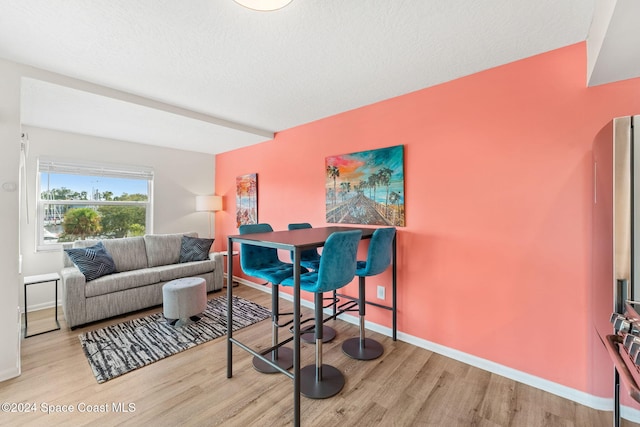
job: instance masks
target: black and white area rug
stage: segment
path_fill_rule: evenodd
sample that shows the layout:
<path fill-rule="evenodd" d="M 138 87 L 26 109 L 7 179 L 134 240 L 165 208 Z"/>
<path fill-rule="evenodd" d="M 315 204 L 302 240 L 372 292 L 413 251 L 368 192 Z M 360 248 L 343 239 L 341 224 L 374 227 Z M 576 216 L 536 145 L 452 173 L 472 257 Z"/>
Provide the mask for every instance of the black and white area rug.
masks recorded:
<path fill-rule="evenodd" d="M 222 296 L 208 301 L 208 306 L 199 321 L 178 327 L 171 326 L 161 312 L 78 335 L 82 347 L 98 383 L 102 383 L 136 369 L 227 334 L 227 296 Z M 233 332 L 268 318 L 272 315 L 267 308 L 239 297 L 233 297 Z"/>

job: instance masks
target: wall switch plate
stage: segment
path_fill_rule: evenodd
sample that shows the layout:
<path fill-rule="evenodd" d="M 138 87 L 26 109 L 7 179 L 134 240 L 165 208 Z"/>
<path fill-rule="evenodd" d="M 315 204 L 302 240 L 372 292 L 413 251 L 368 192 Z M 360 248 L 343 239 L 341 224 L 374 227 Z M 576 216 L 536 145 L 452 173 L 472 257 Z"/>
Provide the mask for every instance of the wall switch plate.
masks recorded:
<path fill-rule="evenodd" d="M 377 298 L 383 300 L 385 299 L 385 290 L 384 286 L 377 286 Z"/>

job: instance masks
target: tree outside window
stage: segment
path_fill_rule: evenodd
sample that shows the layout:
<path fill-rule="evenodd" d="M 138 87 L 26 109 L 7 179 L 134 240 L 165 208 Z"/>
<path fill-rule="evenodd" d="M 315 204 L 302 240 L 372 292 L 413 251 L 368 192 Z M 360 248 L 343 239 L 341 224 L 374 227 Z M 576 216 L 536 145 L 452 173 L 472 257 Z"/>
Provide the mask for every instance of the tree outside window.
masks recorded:
<path fill-rule="evenodd" d="M 108 239 L 143 235 L 148 232 L 151 204 L 152 172 L 144 169 L 140 171 L 131 168 L 84 165 L 46 161 L 39 168 L 39 190 L 38 211 L 39 249 L 65 242 L 88 239 Z"/>

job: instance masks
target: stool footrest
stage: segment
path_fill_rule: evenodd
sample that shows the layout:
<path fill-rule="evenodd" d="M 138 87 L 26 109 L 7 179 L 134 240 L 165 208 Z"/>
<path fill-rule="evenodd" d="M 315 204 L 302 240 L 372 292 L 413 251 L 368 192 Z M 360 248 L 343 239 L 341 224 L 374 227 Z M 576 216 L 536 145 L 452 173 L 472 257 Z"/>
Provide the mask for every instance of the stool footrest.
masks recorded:
<path fill-rule="evenodd" d="M 346 312 L 357 311 L 359 310 L 358 306 L 358 302 L 354 300 L 355 301 L 348 301 L 338 306 L 337 305 L 336 315 L 338 315 L 342 314 Z"/>
<path fill-rule="evenodd" d="M 282 322 L 278 322 L 274 321 L 273 323 L 276 327 L 281 328 L 285 327 L 293 323 L 294 319 L 293 318 L 289 320 L 281 323 Z M 291 315 L 294 313 L 280 313 L 279 316 L 282 315 Z M 292 327 L 289 329 L 292 330 Z M 302 317 L 302 315 L 299 316 Z"/>

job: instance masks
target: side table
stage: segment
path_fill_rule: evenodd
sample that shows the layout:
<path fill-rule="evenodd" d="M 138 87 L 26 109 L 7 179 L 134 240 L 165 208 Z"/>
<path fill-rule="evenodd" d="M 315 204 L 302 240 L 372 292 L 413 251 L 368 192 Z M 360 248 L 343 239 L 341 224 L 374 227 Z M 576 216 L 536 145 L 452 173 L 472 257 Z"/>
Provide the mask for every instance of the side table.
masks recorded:
<path fill-rule="evenodd" d="M 25 323 L 24 332 L 24 338 L 26 338 L 61 329 L 58 319 L 58 282 L 60 279 L 58 273 L 50 273 L 41 275 L 27 276 L 24 277 L 24 319 Z M 55 284 L 55 318 L 56 328 L 30 335 L 27 334 L 28 322 L 27 286 L 37 284 L 51 282 Z"/>

